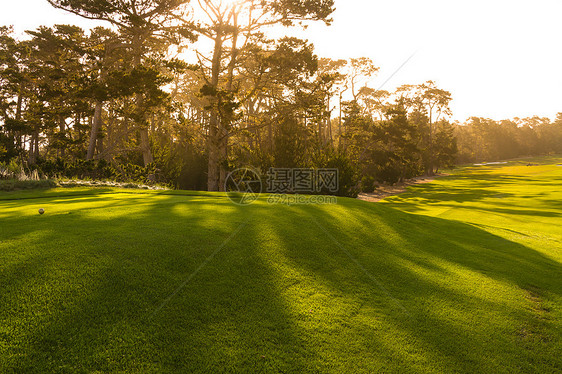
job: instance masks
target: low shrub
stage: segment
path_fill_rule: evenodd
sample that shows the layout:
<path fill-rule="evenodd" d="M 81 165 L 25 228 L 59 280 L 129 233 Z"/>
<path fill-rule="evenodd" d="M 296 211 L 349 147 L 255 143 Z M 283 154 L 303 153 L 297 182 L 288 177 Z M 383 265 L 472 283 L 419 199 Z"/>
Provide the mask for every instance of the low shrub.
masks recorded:
<path fill-rule="evenodd" d="M 11 179 L 7 180 L 0 180 L 0 190 L 5 192 L 10 191 L 24 190 L 39 189 L 47 189 L 57 187 L 57 183 L 55 181 L 48 179 L 32 180 L 30 179 L 26 180 L 22 180 Z"/>

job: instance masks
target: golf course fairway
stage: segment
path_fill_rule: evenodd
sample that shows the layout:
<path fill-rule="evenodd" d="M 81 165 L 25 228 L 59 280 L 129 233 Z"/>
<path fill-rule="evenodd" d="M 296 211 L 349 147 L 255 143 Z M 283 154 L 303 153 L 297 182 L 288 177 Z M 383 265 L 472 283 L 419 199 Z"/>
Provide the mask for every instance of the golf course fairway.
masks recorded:
<path fill-rule="evenodd" d="M 562 166 L 562 158 L 546 158 L 463 168 L 430 183 L 410 187 L 406 193 L 374 203 L 338 197 L 338 205 L 269 205 L 266 195 L 247 207 L 237 205 L 221 194 L 191 192 L 72 188 L 25 192 L 0 193 L 0 373 L 185 373 L 189 372 L 220 373 L 562 373 Z"/>

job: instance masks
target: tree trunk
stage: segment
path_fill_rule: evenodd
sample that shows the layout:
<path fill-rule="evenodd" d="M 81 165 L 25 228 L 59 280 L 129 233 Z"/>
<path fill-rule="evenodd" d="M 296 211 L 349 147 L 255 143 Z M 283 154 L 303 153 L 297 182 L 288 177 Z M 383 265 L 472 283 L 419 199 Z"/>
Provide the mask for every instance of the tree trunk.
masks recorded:
<path fill-rule="evenodd" d="M 135 96 L 136 110 L 139 115 L 141 114 L 139 123 L 136 124 L 139 126 L 140 142 L 140 148 L 142 152 L 144 165 L 145 167 L 149 164 L 153 162 L 153 156 L 151 152 L 149 140 L 148 128 L 145 123 L 146 116 L 143 113 L 143 99 L 142 94 L 138 93 Z M 136 29 L 136 34 L 133 39 L 133 48 L 134 52 L 133 61 L 133 69 L 141 64 L 142 50 L 142 31 Z"/>
<path fill-rule="evenodd" d="M 222 134 L 221 129 L 221 123 L 219 110 L 217 101 L 218 97 L 209 97 L 213 102 L 211 106 L 211 110 L 209 124 L 209 130 L 207 142 L 208 156 L 208 181 L 207 183 L 208 191 L 219 191 L 221 161 L 220 142 L 220 138 Z M 215 91 L 218 87 L 220 71 L 220 64 L 222 55 L 223 39 L 223 32 L 219 25 L 215 38 L 215 42 L 212 62 L 211 85 Z"/>
<path fill-rule="evenodd" d="M 268 121 L 268 141 L 267 146 L 268 144 L 268 149 L 269 153 L 272 153 L 274 149 L 273 129 L 273 127 L 271 121 L 272 120 Z"/>
<path fill-rule="evenodd" d="M 333 140 L 332 127 L 331 118 L 330 101 L 330 97 L 328 93 L 327 104 L 326 128 L 328 132 L 328 133 L 326 141 L 329 142 L 330 147 L 333 147 Z"/>
<path fill-rule="evenodd" d="M 33 132 L 30 138 L 29 149 L 28 160 L 28 164 L 31 165 L 35 164 L 34 149 L 34 134 Z"/>
<path fill-rule="evenodd" d="M 434 150 L 433 141 L 433 137 L 432 108 L 429 113 L 429 134 L 428 155 L 426 173 L 429 177 L 434 175 L 434 156 L 433 154 Z"/>
<path fill-rule="evenodd" d="M 148 128 L 141 128 L 140 131 L 141 150 L 142 150 L 144 166 L 146 167 L 148 164 L 153 163 L 154 160 L 151 152 L 149 139 Z"/>
<path fill-rule="evenodd" d="M 322 118 L 321 117 L 318 121 L 318 134 L 319 146 L 322 147 L 324 146 L 323 129 L 323 122 L 324 122 Z"/>
<path fill-rule="evenodd" d="M 96 101 L 94 115 L 92 123 L 90 136 L 87 154 L 86 159 L 91 160 L 93 159 L 96 148 L 99 132 L 101 128 L 102 122 L 102 113 L 103 103 L 100 101 Z"/>
<path fill-rule="evenodd" d="M 229 130 L 224 118 L 220 118 L 218 135 L 219 137 L 219 187 L 219 191 L 225 192 L 225 185 L 228 172 L 228 152 Z M 232 46 L 229 64 L 228 67 L 228 75 L 226 89 L 228 92 L 233 93 L 234 70 L 236 65 L 236 61 L 238 54 L 237 43 L 238 39 L 237 22 L 238 13 L 234 13 L 233 20 L 234 31 L 232 38 Z M 220 63 L 220 56 L 219 58 L 219 65 Z"/>
<path fill-rule="evenodd" d="M 23 96 L 22 94 L 23 88 L 21 84 L 20 86 L 17 102 L 16 113 L 15 118 L 19 126 L 19 121 L 21 121 L 22 115 Z M 22 151 L 22 130 L 18 131 L 16 137 L 17 137 L 17 141 L 18 151 Z"/>
<path fill-rule="evenodd" d="M 30 143 L 30 147 L 28 161 L 29 164 L 32 165 L 36 163 L 38 156 L 38 138 L 39 134 L 37 129 L 34 129 L 34 130 L 31 137 Z"/>
<path fill-rule="evenodd" d="M 225 130 L 220 138 L 219 149 L 219 156 L 220 154 L 219 163 L 219 191 L 225 192 L 225 185 L 228 172 L 227 162 L 228 158 L 228 135 Z"/>
<path fill-rule="evenodd" d="M 64 139 L 66 140 L 66 124 L 65 120 L 63 116 L 59 116 L 59 131 L 61 135 L 61 140 Z M 66 154 L 66 144 L 63 144 L 63 147 L 59 149 L 59 154 L 61 158 L 64 158 Z"/>
<path fill-rule="evenodd" d="M 338 145 L 338 149 L 341 150 L 343 145 L 343 141 L 342 136 L 343 136 L 342 129 L 342 94 L 344 93 L 340 93 L 339 98 L 339 134 Z"/>
<path fill-rule="evenodd" d="M 207 141 L 208 155 L 208 181 L 207 183 L 208 191 L 218 191 L 219 189 L 218 182 L 219 184 L 219 151 L 217 141 L 217 127 L 216 123 L 217 119 L 215 115 L 211 115 L 209 133 Z"/>

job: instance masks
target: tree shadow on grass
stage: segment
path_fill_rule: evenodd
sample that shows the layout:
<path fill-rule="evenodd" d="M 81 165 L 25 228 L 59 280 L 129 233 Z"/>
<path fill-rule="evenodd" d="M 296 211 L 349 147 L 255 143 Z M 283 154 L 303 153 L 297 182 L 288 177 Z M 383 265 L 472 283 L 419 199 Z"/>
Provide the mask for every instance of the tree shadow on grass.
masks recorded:
<path fill-rule="evenodd" d="M 512 204 L 507 204 L 491 202 L 486 204 L 494 207 L 488 208 L 478 205 L 466 205 L 444 204 L 439 204 L 440 207 L 443 207 L 457 209 L 471 211 L 476 211 L 487 212 L 495 214 L 506 215 L 519 215 L 533 217 L 547 217 L 552 218 L 561 217 L 562 213 L 551 211 L 540 210 L 536 209 L 511 208 L 499 207 L 503 205 L 508 206 L 515 206 Z M 414 209 L 406 209 L 409 211 L 414 211 Z"/>
<path fill-rule="evenodd" d="M 469 175 L 456 175 L 448 177 L 449 181 L 445 181 L 441 183 L 423 184 L 410 187 L 406 193 L 385 199 L 384 204 L 412 213 L 423 211 L 428 207 L 435 206 L 446 208 L 454 208 L 487 211 L 491 213 L 551 217 L 560 217 L 562 212 L 556 211 L 562 206 L 559 201 L 551 199 L 552 195 L 551 191 L 545 189 L 544 186 L 557 186 L 552 183 L 542 183 L 538 180 L 520 177 L 490 177 L 483 184 L 480 178 Z M 485 202 L 486 206 L 476 203 Z M 515 183 L 518 186 L 510 186 Z M 513 187 L 518 187 L 515 191 Z"/>
<path fill-rule="evenodd" d="M 398 332 L 403 331 L 402 336 L 378 334 L 376 330 L 358 332 L 357 339 L 364 339 L 371 347 L 380 347 L 384 344 L 376 339 L 391 339 L 402 340 L 413 344 L 412 350 L 422 351 L 428 347 L 422 355 L 426 362 L 433 362 L 435 370 L 449 372 L 483 370 L 487 372 L 511 372 L 515 370 L 534 371 L 524 360 L 536 354 L 542 370 L 561 369 L 554 347 L 560 347 L 560 335 L 555 322 L 549 322 L 547 330 L 551 345 L 538 345 L 525 352 L 517 334 L 519 328 L 527 321 L 537 319 L 533 312 L 509 304 L 509 297 L 489 296 L 505 288 L 515 292 L 533 287 L 540 288 L 545 294 L 559 298 L 561 293 L 562 268 L 560 264 L 531 249 L 466 224 L 429 217 L 412 216 L 384 207 L 351 209 L 351 219 L 357 220 L 344 230 L 333 212 L 329 213 L 324 209 L 306 207 L 307 214 L 302 214 L 301 228 L 309 215 L 308 225 L 314 227 L 316 221 L 336 239 L 324 238 L 324 252 L 315 247 L 305 254 L 295 247 L 295 258 L 312 256 L 314 260 L 294 260 L 294 264 L 324 280 L 335 293 L 352 294 L 354 289 L 371 282 L 372 297 L 365 295 L 358 297 L 373 308 L 379 308 L 386 301 L 383 319 Z M 322 266 L 310 266 L 316 262 L 325 263 L 335 262 L 349 270 L 346 275 L 333 271 L 318 271 Z M 472 280 L 483 281 L 491 279 L 481 295 L 469 289 L 479 286 L 464 283 Z M 406 368 L 419 365 L 420 355 L 405 355 Z M 377 278 L 382 287 L 369 281 L 365 271 Z M 340 243 L 360 265 L 355 264 L 339 247 Z M 361 279 L 352 284 L 348 278 L 354 273 Z M 407 310 L 406 314 L 396 306 L 397 302 Z M 400 353 L 400 345 L 396 344 L 392 349 Z M 460 273 L 466 273 L 466 278 L 459 278 Z M 394 232 L 394 237 L 389 237 L 389 230 Z M 307 240 L 305 233 L 300 240 Z M 523 291 L 517 296 L 524 297 Z"/>
<path fill-rule="evenodd" d="M 0 366 L 18 372 L 108 372 L 125 371 L 148 372 L 280 372 L 473 371 L 508 371 L 524 364 L 528 354 L 546 361 L 537 368 L 549 368 L 553 358 L 533 345 L 527 353 L 520 353 L 516 334 L 518 325 L 533 317 L 533 312 L 512 305 L 509 297 L 493 296 L 493 290 L 507 290 L 518 295 L 517 288 L 532 287 L 560 296 L 560 265 L 531 249 L 466 224 L 434 218 L 410 215 L 387 207 L 342 199 L 343 206 L 275 206 L 260 202 L 248 207 L 235 206 L 226 200 L 199 197 L 149 196 L 134 199 L 130 205 L 117 205 L 110 215 L 111 205 L 102 200 L 106 210 L 87 209 L 42 222 L 41 237 L 31 239 L 34 245 L 23 259 L 2 268 L 0 291 L 5 303 L 0 306 L 0 324 L 11 333 L 0 336 Z M 207 260 L 245 221 L 246 225 L 214 256 Z M 352 261 L 333 239 L 349 252 L 361 266 Z M 482 283 L 483 291 L 469 283 L 471 278 Z M 2 250 L 16 254 L 19 248 L 7 246 Z M 384 289 L 372 281 L 365 271 L 374 275 Z M 202 264 L 206 264 L 193 278 L 189 278 Z M 22 223 L 19 234 L 30 228 Z"/>
<path fill-rule="evenodd" d="M 479 201 L 484 199 L 498 196 L 498 191 L 470 188 L 451 188 L 428 184 L 426 185 L 417 185 L 414 187 L 410 187 L 410 191 L 402 196 L 408 196 L 408 193 L 411 194 L 415 192 L 415 196 L 420 200 L 422 200 L 428 203 L 438 203 L 450 201 L 458 203 L 462 203 Z M 509 192 L 501 194 L 503 198 L 513 196 Z"/>
<path fill-rule="evenodd" d="M 0 366 L 14 371 L 29 372 L 107 372 L 128 371 L 151 372 L 233 372 L 239 369 L 256 372 L 303 372 L 306 365 L 306 346 L 301 343 L 286 307 L 276 295 L 275 282 L 269 270 L 262 265 L 253 243 L 244 228 L 182 288 L 180 287 L 252 214 L 246 207 L 238 207 L 222 199 L 169 196 L 145 197 L 144 205 L 133 200 L 130 214 L 104 218 L 87 209 L 69 216 L 61 215 L 52 220 L 48 232 L 28 255 L 28 259 L 2 269 L 2 293 L 8 301 L 0 307 L 0 319 L 11 334 L 0 337 Z M 20 316 L 14 316 L 12 311 L 22 307 Z M 50 243 L 57 240 L 59 253 Z M 90 197 L 84 198 L 86 205 L 91 204 Z"/>
<path fill-rule="evenodd" d="M 67 189 L 58 187 L 57 188 L 41 189 L 22 191 L 0 192 L 0 201 L 4 203 L 10 201 L 32 200 L 41 199 L 50 199 L 56 197 L 62 197 L 85 196 L 87 195 L 94 196 L 105 194 L 112 193 L 116 190 L 109 188 L 95 188 Z"/>
<path fill-rule="evenodd" d="M 468 224 L 434 217 L 420 216 L 413 216 L 383 205 L 369 206 L 363 207 L 349 207 L 348 212 L 356 221 L 356 225 L 369 225 L 370 220 L 376 217 L 377 221 L 372 230 L 377 230 L 376 224 L 383 225 L 402 240 L 402 245 L 412 249 L 405 251 L 395 246 L 397 250 L 401 250 L 403 255 L 418 255 L 423 253 L 452 262 L 463 260 L 462 265 L 477 271 L 484 270 L 490 271 L 492 276 L 504 278 L 513 284 L 522 279 L 550 279 L 555 281 L 560 289 L 562 282 L 559 282 L 562 268 L 561 264 L 535 250 L 480 229 Z M 347 232 L 347 240 L 357 240 L 351 232 Z M 327 219 L 325 225 L 331 224 Z M 380 239 L 385 240 L 384 236 Z"/>

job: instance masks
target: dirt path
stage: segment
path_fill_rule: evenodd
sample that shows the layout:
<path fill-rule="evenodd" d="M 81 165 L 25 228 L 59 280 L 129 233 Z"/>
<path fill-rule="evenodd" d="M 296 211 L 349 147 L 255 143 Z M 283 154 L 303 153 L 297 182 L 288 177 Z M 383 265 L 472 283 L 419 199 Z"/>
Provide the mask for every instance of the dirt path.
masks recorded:
<path fill-rule="evenodd" d="M 431 182 L 437 178 L 449 175 L 450 174 L 439 174 L 434 176 L 430 177 L 423 176 L 414 178 L 402 183 L 397 184 L 392 186 L 380 186 L 372 193 L 360 193 L 357 198 L 364 201 L 373 202 L 378 202 L 383 199 L 387 197 L 397 195 L 406 192 L 406 188 L 413 185 L 427 183 Z"/>

